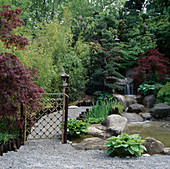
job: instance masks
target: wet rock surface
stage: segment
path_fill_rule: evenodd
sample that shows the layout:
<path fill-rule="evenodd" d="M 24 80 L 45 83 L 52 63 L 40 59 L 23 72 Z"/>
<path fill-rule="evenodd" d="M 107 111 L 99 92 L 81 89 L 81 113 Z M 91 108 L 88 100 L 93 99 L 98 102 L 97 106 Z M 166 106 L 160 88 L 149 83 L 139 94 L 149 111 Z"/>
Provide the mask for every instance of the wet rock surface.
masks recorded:
<path fill-rule="evenodd" d="M 144 120 L 139 114 L 133 113 L 123 113 L 122 116 L 123 117 L 127 118 L 128 122 L 143 122 Z"/>
<path fill-rule="evenodd" d="M 145 96 L 143 100 L 143 105 L 148 108 L 152 108 L 156 101 L 156 99 L 154 95 L 147 95 L 149 96 Z"/>
<path fill-rule="evenodd" d="M 151 110 L 150 108 L 150 113 L 151 113 L 153 117 L 160 118 L 170 116 L 170 106 L 167 105 L 163 103 L 158 103 L 160 104 L 156 104 Z"/>
<path fill-rule="evenodd" d="M 145 112 L 145 109 L 143 105 L 139 104 L 135 103 L 137 104 L 131 104 L 128 108 L 127 112 L 136 113 Z"/>
<path fill-rule="evenodd" d="M 146 120 L 150 120 L 152 117 L 151 113 L 142 113 L 140 114 L 141 116 L 144 120 L 145 121 Z"/>

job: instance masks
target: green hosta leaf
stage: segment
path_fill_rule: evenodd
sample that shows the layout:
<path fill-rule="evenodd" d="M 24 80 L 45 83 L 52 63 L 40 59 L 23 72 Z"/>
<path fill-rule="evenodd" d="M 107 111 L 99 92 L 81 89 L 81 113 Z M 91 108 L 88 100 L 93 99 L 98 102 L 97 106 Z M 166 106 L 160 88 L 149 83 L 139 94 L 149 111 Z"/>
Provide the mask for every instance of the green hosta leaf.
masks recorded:
<path fill-rule="evenodd" d="M 104 145 L 108 147 L 114 145 L 110 142 L 105 143 Z"/>
<path fill-rule="evenodd" d="M 107 155 L 111 154 L 114 150 L 114 148 L 111 148 L 107 150 L 106 153 Z"/>
<path fill-rule="evenodd" d="M 128 148 L 128 144 L 123 144 L 122 146 L 126 148 L 127 146 Z"/>
<path fill-rule="evenodd" d="M 135 154 L 138 158 L 139 157 L 141 156 L 141 152 L 137 151 L 139 152 L 135 152 Z"/>
<path fill-rule="evenodd" d="M 130 148 L 128 148 L 128 151 L 133 155 L 134 154 L 134 150 Z"/>
<path fill-rule="evenodd" d="M 116 148 L 122 147 L 122 144 L 120 144 L 118 145 L 113 146 Z"/>
<path fill-rule="evenodd" d="M 73 130 L 69 130 L 69 132 L 72 136 L 74 133 L 74 131 Z"/>
<path fill-rule="evenodd" d="M 139 151 L 139 150 L 138 146 L 134 145 L 129 148 L 133 149 L 135 151 Z"/>
<path fill-rule="evenodd" d="M 141 148 L 146 151 L 147 151 L 146 147 L 142 145 L 140 145 L 140 149 Z"/>
<path fill-rule="evenodd" d="M 117 140 L 115 141 L 119 144 L 122 144 L 122 141 L 121 140 Z"/>

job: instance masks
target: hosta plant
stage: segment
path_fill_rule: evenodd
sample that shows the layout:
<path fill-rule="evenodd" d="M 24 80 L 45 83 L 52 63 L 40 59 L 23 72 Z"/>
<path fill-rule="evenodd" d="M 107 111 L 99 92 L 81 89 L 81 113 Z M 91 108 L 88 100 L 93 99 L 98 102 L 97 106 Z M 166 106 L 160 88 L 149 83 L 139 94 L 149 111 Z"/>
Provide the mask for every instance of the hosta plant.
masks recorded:
<path fill-rule="evenodd" d="M 146 140 L 141 140 L 141 138 L 138 134 L 130 135 L 129 135 L 125 133 L 121 133 L 123 134 L 116 136 L 118 137 L 113 136 L 113 137 L 107 139 L 107 143 L 105 144 L 106 148 L 106 154 L 112 156 L 124 157 L 129 156 L 135 156 L 140 157 L 144 150 L 146 151 L 146 148 L 142 145 L 145 141 Z"/>
<path fill-rule="evenodd" d="M 69 119 L 67 123 L 67 129 L 68 135 L 73 136 L 81 136 L 87 132 L 88 125 L 89 124 L 80 120 L 73 119 Z"/>
<path fill-rule="evenodd" d="M 136 90 L 139 92 L 143 94 L 144 95 L 146 95 L 153 94 L 155 87 L 154 85 L 144 84 L 139 85 L 139 88 Z"/>

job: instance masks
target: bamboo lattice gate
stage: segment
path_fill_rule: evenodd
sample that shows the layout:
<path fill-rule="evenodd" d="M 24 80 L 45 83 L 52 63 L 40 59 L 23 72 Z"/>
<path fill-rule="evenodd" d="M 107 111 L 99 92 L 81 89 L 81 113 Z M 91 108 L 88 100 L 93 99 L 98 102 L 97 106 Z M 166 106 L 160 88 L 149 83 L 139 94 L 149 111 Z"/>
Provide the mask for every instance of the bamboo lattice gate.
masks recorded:
<path fill-rule="evenodd" d="M 35 112 L 29 114 L 33 120 L 33 125 L 30 125 L 27 115 L 28 114 L 23 111 L 25 110 L 21 110 L 23 119 L 25 119 L 25 126 L 23 130 L 21 132 L 22 144 L 24 144 L 25 140 L 36 139 L 41 139 L 58 138 L 58 137 L 62 139 L 62 143 L 67 143 L 67 129 L 68 109 L 68 98 L 69 100 L 68 91 L 69 91 L 67 85 L 66 80 L 62 82 L 64 87 L 63 89 L 63 93 L 49 93 L 45 95 L 42 96 L 42 103 L 43 107 Z"/>

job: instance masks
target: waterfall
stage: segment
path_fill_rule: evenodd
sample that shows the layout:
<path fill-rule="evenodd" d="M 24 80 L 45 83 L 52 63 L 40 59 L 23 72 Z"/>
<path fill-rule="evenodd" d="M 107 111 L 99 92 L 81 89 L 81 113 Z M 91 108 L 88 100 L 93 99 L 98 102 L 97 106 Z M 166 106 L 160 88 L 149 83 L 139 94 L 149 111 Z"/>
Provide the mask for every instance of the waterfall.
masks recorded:
<path fill-rule="evenodd" d="M 134 93 L 134 87 L 133 83 L 130 84 L 131 92 L 130 94 L 133 95 Z"/>
<path fill-rule="evenodd" d="M 133 83 L 129 84 L 126 84 L 124 90 L 125 91 L 124 95 L 133 95 Z"/>
<path fill-rule="evenodd" d="M 118 84 L 122 86 L 124 86 L 124 95 L 133 95 L 134 94 L 133 89 L 134 91 L 133 80 L 132 78 L 126 78 L 124 79 L 118 79 L 117 85 Z"/>
<path fill-rule="evenodd" d="M 126 95 L 130 95 L 130 85 L 128 84 L 126 85 L 127 91 Z"/>

